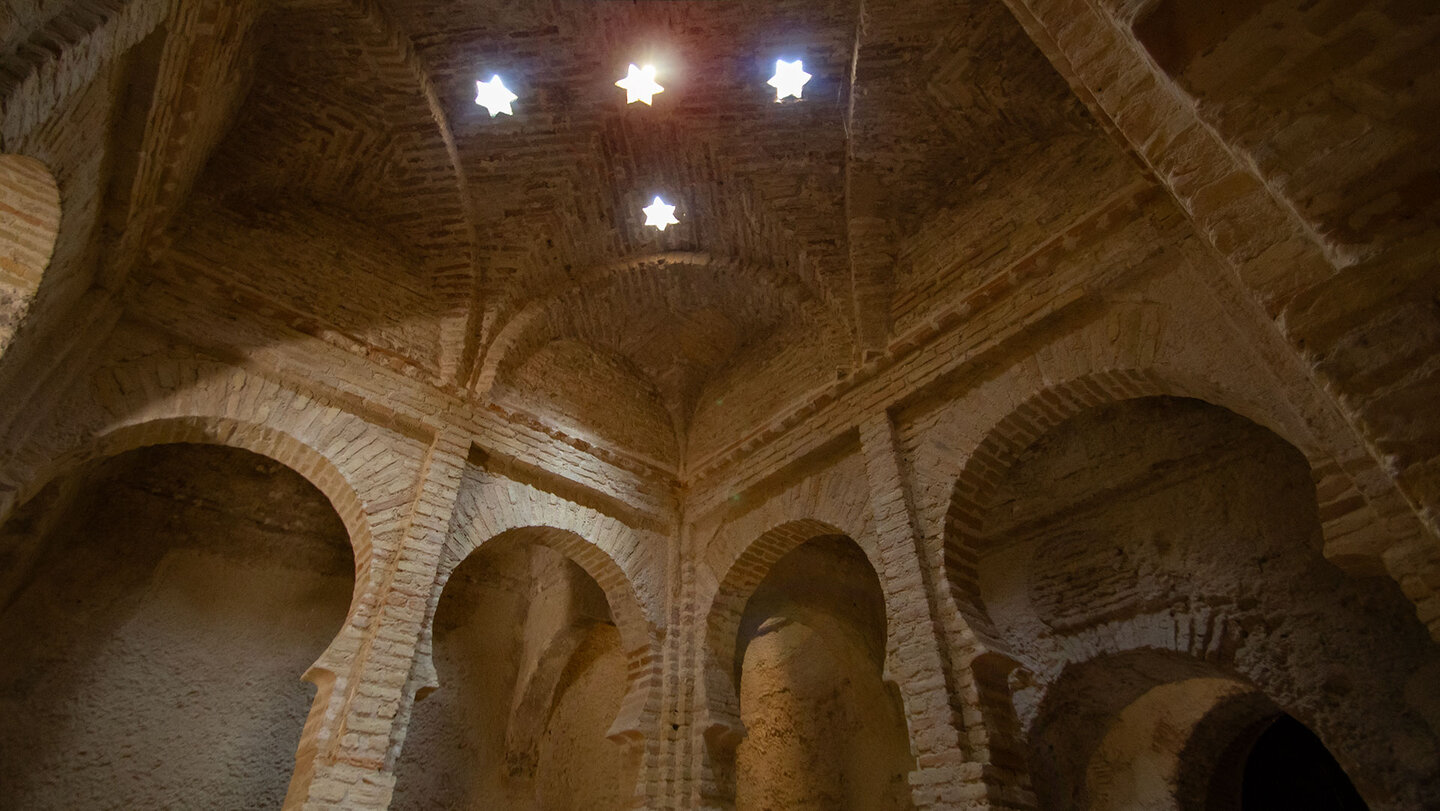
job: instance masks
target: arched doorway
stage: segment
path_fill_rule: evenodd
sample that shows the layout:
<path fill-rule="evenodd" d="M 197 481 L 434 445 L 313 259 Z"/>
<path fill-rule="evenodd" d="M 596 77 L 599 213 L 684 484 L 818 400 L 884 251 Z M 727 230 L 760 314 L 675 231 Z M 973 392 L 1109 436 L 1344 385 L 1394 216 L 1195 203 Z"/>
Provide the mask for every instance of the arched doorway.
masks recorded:
<path fill-rule="evenodd" d="M 635 750 L 608 737 L 629 688 L 629 665 L 607 594 L 596 580 L 573 560 L 545 544 L 546 530 L 519 529 L 486 542 L 457 566 L 445 584 L 434 618 L 434 660 L 440 688 L 416 704 L 397 768 L 397 780 L 392 809 L 480 807 L 601 811 L 634 807 L 638 767 Z"/>
<path fill-rule="evenodd" d="M 341 629 L 351 603 L 356 575 L 348 534 L 330 501 L 298 473 L 264 456 L 230 447 L 171 443 L 128 451 L 51 482 L 0 529 L 0 646 L 9 653 L 0 664 L 0 805 L 19 807 L 279 807 L 284 799 L 314 689 L 299 679 Z"/>
<path fill-rule="evenodd" d="M 748 733 L 736 750 L 736 808 L 745 811 L 764 809 L 911 809 L 908 773 L 914 768 L 899 694 L 882 677 L 886 639 L 886 614 L 879 580 L 860 547 L 844 536 L 827 536 L 806 541 L 777 560 L 749 598 L 740 625 L 735 657 L 741 720 Z"/>

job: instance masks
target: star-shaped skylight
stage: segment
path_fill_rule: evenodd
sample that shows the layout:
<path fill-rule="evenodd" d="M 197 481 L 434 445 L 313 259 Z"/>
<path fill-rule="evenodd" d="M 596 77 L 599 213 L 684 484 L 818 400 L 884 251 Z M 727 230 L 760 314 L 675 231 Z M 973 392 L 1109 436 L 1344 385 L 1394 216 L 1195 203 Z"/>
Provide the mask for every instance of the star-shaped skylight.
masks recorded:
<path fill-rule="evenodd" d="M 492 118 L 500 114 L 513 115 L 511 102 L 517 100 L 518 96 L 505 87 L 499 75 L 495 75 L 487 82 L 477 81 L 477 91 L 476 104 L 487 109 Z"/>
<path fill-rule="evenodd" d="M 675 218 L 674 213 L 676 206 L 667 204 L 657 195 L 651 204 L 642 210 L 646 216 L 645 225 L 654 227 L 661 231 L 665 230 L 668 225 L 678 224 L 679 220 Z"/>
<path fill-rule="evenodd" d="M 776 60 L 776 74 L 766 83 L 776 89 L 777 97 L 775 101 L 779 102 L 788 97 L 801 98 L 802 88 L 813 76 L 803 70 L 803 60 L 797 60 L 790 62 L 783 60 Z"/>
<path fill-rule="evenodd" d="M 630 63 L 626 77 L 616 82 L 616 86 L 623 88 L 627 93 L 627 104 L 639 101 L 651 106 L 653 95 L 661 92 L 665 89 L 655 81 L 656 71 L 654 65 L 647 65 L 642 68 Z"/>

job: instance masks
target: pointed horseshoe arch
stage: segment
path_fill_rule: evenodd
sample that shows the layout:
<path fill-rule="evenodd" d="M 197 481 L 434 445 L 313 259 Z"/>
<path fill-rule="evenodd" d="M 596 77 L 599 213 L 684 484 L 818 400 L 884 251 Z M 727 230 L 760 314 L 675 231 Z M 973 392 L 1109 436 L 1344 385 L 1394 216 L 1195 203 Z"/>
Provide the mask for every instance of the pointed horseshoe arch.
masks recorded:
<path fill-rule="evenodd" d="M 639 744 L 648 734 L 657 699 L 659 657 L 655 632 L 645 615 L 639 597 L 626 574 L 608 553 L 573 530 L 549 526 L 526 526 L 508 529 L 473 546 L 451 565 L 439 584 L 442 588 L 455 566 L 471 553 L 491 544 L 519 541 L 533 543 L 557 552 L 580 567 L 598 584 L 605 595 L 621 639 L 629 670 L 628 682 L 621 708 L 607 735 L 616 743 Z"/>

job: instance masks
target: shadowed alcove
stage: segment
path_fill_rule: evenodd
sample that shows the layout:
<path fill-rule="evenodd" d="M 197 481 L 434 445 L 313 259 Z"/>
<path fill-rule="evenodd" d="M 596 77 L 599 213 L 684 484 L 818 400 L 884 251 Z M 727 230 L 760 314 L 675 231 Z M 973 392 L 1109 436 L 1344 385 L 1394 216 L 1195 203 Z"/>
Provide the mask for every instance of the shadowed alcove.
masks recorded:
<path fill-rule="evenodd" d="M 16 808 L 183 807 L 280 807 L 315 689 L 300 679 L 345 622 L 354 587 L 354 564 L 346 528 L 325 496 L 298 473 L 264 456 L 229 447 L 177 444 L 132 450 L 50 483 L 0 530 L 0 691 L 0 805 Z"/>
<path fill-rule="evenodd" d="M 849 537 L 820 537 L 798 546 L 776 562 L 750 598 L 741 621 L 735 662 L 742 721 L 749 733 L 736 750 L 736 808 L 745 811 L 769 809 L 911 809 L 907 775 L 913 767 L 900 697 L 882 677 L 885 648 L 886 615 L 879 581 L 861 549 Z"/>
<path fill-rule="evenodd" d="M 1289 715 L 1281 714 L 1259 724 L 1259 735 L 1250 746 L 1242 770 L 1238 808 L 1242 811 L 1259 811 L 1291 805 L 1322 811 L 1365 811 L 1368 807 L 1320 740 L 1309 729 Z M 1224 793 L 1217 790 L 1211 794 L 1206 811 L 1224 811 L 1234 807 L 1234 792 Z"/>
<path fill-rule="evenodd" d="M 629 749 L 607 738 L 627 688 L 627 663 L 604 591 L 590 575 L 563 554 L 531 541 L 524 532 L 486 543 L 457 567 L 446 584 L 435 614 L 434 657 L 440 688 L 417 704 L 399 763 L 393 809 L 445 808 L 578 809 L 598 811 L 631 807 L 638 773 Z"/>

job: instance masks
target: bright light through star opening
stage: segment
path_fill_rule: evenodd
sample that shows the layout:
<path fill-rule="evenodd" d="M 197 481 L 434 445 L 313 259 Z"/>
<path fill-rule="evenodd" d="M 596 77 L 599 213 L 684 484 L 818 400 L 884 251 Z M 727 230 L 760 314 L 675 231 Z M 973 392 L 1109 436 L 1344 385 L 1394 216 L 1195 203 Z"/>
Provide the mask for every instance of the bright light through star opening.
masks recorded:
<path fill-rule="evenodd" d="M 776 60 L 776 74 L 766 83 L 775 88 L 777 96 L 775 101 L 780 102 L 789 96 L 800 100 L 804 86 L 813 76 L 803 70 L 803 60 L 796 60 L 789 62 L 782 60 Z"/>
<path fill-rule="evenodd" d="M 626 77 L 614 83 L 627 91 L 627 104 L 639 101 L 647 105 L 652 105 L 652 96 L 661 92 L 665 89 L 655 81 L 656 69 L 653 65 L 647 65 L 642 68 L 630 63 Z"/>
<path fill-rule="evenodd" d="M 517 100 L 518 96 L 509 90 L 498 75 L 494 75 L 488 82 L 477 81 L 477 91 L 476 104 L 483 107 L 488 111 L 492 118 L 500 114 L 513 115 L 511 103 Z"/>
<path fill-rule="evenodd" d="M 667 204 L 657 195 L 651 204 L 642 210 L 646 216 L 645 225 L 654 227 L 661 231 L 665 230 L 668 225 L 678 224 L 678 220 L 674 215 L 676 206 Z"/>

